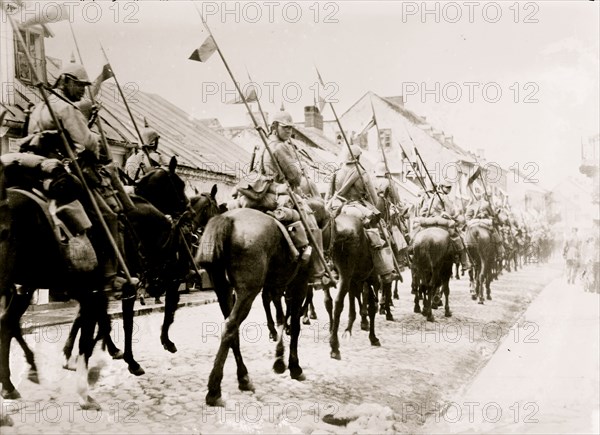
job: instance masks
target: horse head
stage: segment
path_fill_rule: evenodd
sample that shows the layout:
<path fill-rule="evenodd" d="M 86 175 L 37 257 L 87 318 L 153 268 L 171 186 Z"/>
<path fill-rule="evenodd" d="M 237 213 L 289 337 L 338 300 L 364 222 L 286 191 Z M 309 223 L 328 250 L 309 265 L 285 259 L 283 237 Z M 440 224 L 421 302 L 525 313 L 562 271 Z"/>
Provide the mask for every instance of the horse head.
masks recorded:
<path fill-rule="evenodd" d="M 192 226 L 194 230 L 199 229 L 203 229 L 206 225 L 209 219 L 221 213 L 221 210 L 216 200 L 217 186 L 215 183 L 209 193 L 202 193 L 195 196 L 190 199 L 190 207 L 193 211 Z"/>
<path fill-rule="evenodd" d="M 146 199 L 163 213 L 173 216 L 178 216 L 186 211 L 188 204 L 188 200 L 185 194 L 185 183 L 175 172 L 177 165 L 176 157 L 172 157 L 168 169 L 160 168 L 156 168 L 149 172 L 136 183 L 135 190 L 136 194 Z"/>

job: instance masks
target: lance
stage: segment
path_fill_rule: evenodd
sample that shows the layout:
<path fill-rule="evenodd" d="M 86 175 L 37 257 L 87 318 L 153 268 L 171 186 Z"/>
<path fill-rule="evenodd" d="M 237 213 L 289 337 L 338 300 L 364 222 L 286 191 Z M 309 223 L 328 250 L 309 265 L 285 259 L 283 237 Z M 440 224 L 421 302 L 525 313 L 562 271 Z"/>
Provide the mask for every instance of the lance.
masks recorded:
<path fill-rule="evenodd" d="M 386 177 L 393 201 L 398 208 L 401 200 L 397 197 L 395 187 L 393 186 L 392 177 L 389 167 L 387 157 L 382 144 L 381 143 L 381 139 L 378 121 L 377 120 L 375 110 L 373 104 L 372 99 L 370 99 L 371 107 L 372 110 L 374 123 L 377 131 L 378 145 L 382 154 L 383 161 L 385 168 L 386 173 Z M 411 245 L 407 235 L 403 232 L 401 232 L 405 241 L 407 245 Z M 408 228 L 402 217 L 401 220 L 406 230 Z M 410 259 L 407 253 L 406 257 L 410 265 Z"/>
<path fill-rule="evenodd" d="M 402 145 L 398 140 L 397 142 L 401 150 L 402 156 L 403 158 L 407 160 L 411 167 L 411 168 L 415 174 L 415 176 L 419 182 L 423 189 L 427 198 L 429 198 L 429 194 L 427 190 L 426 183 L 425 183 L 422 175 L 416 166 L 409 158 Z"/>
<path fill-rule="evenodd" d="M 124 260 L 116 243 L 107 225 L 96 201 L 94 195 L 87 184 L 74 152 L 71 148 L 69 141 L 66 135 L 62 124 L 51 106 L 45 90 L 44 84 L 39 78 L 29 52 L 20 32 L 16 30 L 16 25 L 11 15 L 7 14 L 9 20 L 19 43 L 23 49 L 26 59 L 34 80 L 34 85 L 38 88 L 51 117 L 59 133 L 65 149 L 78 177 L 82 184 L 94 211 L 109 242 L 117 258 L 119 265 L 123 271 L 128 284 L 133 285 L 132 279 Z"/>
<path fill-rule="evenodd" d="M 268 131 L 269 129 L 268 123 L 265 115 L 262 109 L 258 95 L 255 90 L 258 107 L 262 117 L 265 127 L 265 131 Z M 250 170 L 251 172 L 254 168 L 256 155 L 259 147 L 258 148 L 258 145 L 254 147 L 250 163 Z M 253 83 L 253 81 L 247 69 L 246 70 L 247 74 L 250 82 Z M 261 127 L 256 127 L 259 128 Z"/>
<path fill-rule="evenodd" d="M 117 199 L 123 204 L 123 206 L 129 210 L 133 210 L 135 207 L 130 197 L 126 193 L 120 179 L 111 168 L 109 170 L 112 183 L 118 193 Z M 101 143 L 108 160 L 114 163 L 114 160 L 104 132 L 101 117 L 97 115 L 95 122 L 99 132 L 101 140 Z M 79 60 L 82 66 L 84 66 L 83 60 L 79 46 L 71 21 L 69 19 L 69 25 Z M 90 100 L 93 106 L 96 106 L 96 100 L 89 86 L 87 89 Z"/>
<path fill-rule="evenodd" d="M 296 198 L 292 188 L 288 180 L 269 146 L 265 132 L 260 128 L 249 106 L 247 101 L 236 80 L 218 44 L 199 9 L 195 7 L 200 16 L 204 26 L 207 30 L 209 34 L 213 39 L 215 47 L 243 102 L 255 127 L 258 131 L 266 150 L 269 154 L 281 179 L 284 180 L 288 194 L 294 207 L 299 214 L 301 222 L 305 230 L 311 245 L 316 252 L 326 271 L 334 285 L 337 285 L 337 281 L 334 277 L 326 261 L 323 253 L 317 243 L 311 231 L 303 211 Z"/>
<path fill-rule="evenodd" d="M 350 157 L 354 163 L 358 174 L 366 190 L 370 200 L 373 205 L 376 204 L 376 198 L 372 197 L 371 191 L 367 188 L 368 184 L 363 176 L 361 171 L 362 167 L 353 154 L 351 147 L 332 102 L 330 100 L 329 105 L 336 120 L 336 122 L 346 145 Z M 386 241 L 388 246 L 392 247 L 392 243 L 382 220 L 379 220 L 378 226 Z M 395 255 L 392 255 L 394 266 L 401 282 L 402 278 L 399 266 L 395 257 Z M 317 67 L 315 65 L 315 69 L 320 83 L 323 88 L 325 88 L 324 82 Z"/>
<path fill-rule="evenodd" d="M 139 129 L 124 94 L 117 78 L 117 76 L 112 66 L 101 43 L 100 47 L 107 64 L 108 63 L 112 71 L 114 80 L 120 95 L 123 100 L 125 106 L 134 127 L 137 135 L 140 142 L 140 147 L 147 157 L 149 162 L 153 166 L 159 166 L 159 164 L 150 157 L 150 153 L 144 146 L 143 140 Z"/>

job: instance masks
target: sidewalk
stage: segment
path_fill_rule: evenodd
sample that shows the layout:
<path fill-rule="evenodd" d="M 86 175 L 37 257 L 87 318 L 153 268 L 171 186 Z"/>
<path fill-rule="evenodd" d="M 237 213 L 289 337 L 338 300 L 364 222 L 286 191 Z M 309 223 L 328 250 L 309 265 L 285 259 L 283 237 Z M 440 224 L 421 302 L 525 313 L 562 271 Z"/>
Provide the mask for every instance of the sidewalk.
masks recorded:
<path fill-rule="evenodd" d="M 447 407 L 444 414 L 431 417 L 422 429 L 426 433 L 599 433 L 600 379 L 600 364 L 599 295 L 584 292 L 581 285 L 568 285 L 564 276 L 549 284 L 533 302 L 491 359 L 471 384 L 466 386 Z"/>
<path fill-rule="evenodd" d="M 31 305 L 22 317 L 22 328 L 24 334 L 30 334 L 35 328 L 73 323 L 78 310 L 78 303 L 73 301 L 67 302 L 53 302 L 42 305 Z M 213 290 L 196 290 L 189 293 L 180 293 L 180 300 L 177 307 L 194 306 L 217 302 L 217 298 Z M 164 312 L 164 296 L 161 297 L 162 304 L 156 304 L 153 297 L 147 297 L 145 306 L 140 305 L 139 298 L 135 301 L 134 309 L 134 316 L 146 315 L 155 312 Z M 108 311 L 111 318 L 122 318 L 121 301 L 110 298 L 109 301 Z"/>

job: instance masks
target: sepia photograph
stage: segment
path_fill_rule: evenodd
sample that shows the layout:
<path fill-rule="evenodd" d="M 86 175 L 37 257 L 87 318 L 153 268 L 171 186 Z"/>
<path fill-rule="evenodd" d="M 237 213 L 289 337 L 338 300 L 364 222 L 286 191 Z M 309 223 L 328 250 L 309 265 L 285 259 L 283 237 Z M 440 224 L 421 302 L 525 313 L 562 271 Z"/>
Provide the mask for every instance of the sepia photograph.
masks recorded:
<path fill-rule="evenodd" d="M 600 430 L 600 13 L 598 1 L 387 1 L 0 0 L 0 431 L 1 435 L 61 434 L 598 434 Z"/>

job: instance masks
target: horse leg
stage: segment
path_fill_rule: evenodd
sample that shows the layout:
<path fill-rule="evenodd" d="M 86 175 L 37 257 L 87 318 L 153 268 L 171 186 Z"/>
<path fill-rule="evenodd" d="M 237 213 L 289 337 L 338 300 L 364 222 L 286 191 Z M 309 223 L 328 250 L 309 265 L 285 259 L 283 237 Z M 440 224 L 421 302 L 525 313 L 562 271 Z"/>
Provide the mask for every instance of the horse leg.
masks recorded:
<path fill-rule="evenodd" d="M 310 325 L 309 312 L 309 308 L 312 303 L 313 293 L 313 286 L 309 284 L 308 288 L 306 300 L 303 306 L 302 311 L 302 324 L 306 325 Z"/>
<path fill-rule="evenodd" d="M 133 356 L 132 345 L 133 328 L 134 306 L 137 292 L 135 288 L 128 284 L 124 284 L 122 292 L 123 295 L 121 300 L 122 304 L 122 313 L 124 336 L 124 340 L 125 348 L 123 358 L 128 365 L 128 371 L 136 376 L 140 376 L 145 373 L 144 369 L 136 362 Z"/>
<path fill-rule="evenodd" d="M 478 272 L 476 289 L 476 293 L 479 299 L 478 304 L 484 304 L 484 284 L 488 267 L 486 260 L 482 259 L 480 265 L 480 269 Z"/>
<path fill-rule="evenodd" d="M 390 282 L 388 283 L 382 283 L 380 284 L 382 291 L 382 295 L 385 295 L 385 313 L 387 321 L 395 321 L 391 312 L 391 306 L 393 306 L 392 297 L 392 283 Z"/>
<path fill-rule="evenodd" d="M 79 402 L 82 409 L 86 410 L 90 409 L 99 410 L 101 409 L 100 405 L 89 395 L 89 376 L 88 363 L 94 348 L 94 331 L 98 318 L 98 311 L 105 308 L 105 304 L 99 304 L 96 295 L 100 294 L 105 299 L 103 292 L 91 293 L 80 300 L 80 317 L 81 321 L 80 326 L 79 352 L 77 362 L 77 383 L 76 390 L 79 396 Z"/>
<path fill-rule="evenodd" d="M 330 336 L 330 357 L 334 359 L 341 360 L 341 356 L 339 348 L 339 342 L 338 333 L 341 314 L 344 306 L 344 300 L 349 288 L 349 282 L 344 276 L 344 274 L 340 274 L 339 289 L 335 302 L 333 314 L 333 322 L 331 323 Z"/>
<path fill-rule="evenodd" d="M 442 286 L 443 292 L 445 299 L 445 317 L 451 317 L 452 315 L 449 305 L 449 291 L 450 293 L 449 285 L 449 281 L 445 280 Z"/>
<path fill-rule="evenodd" d="M 369 283 L 365 282 L 362 287 L 362 297 L 361 295 L 362 304 L 359 299 L 359 310 L 361 318 L 361 330 L 365 331 L 369 331 L 369 321 L 368 316 L 369 314 L 368 309 L 369 293 L 372 287 Z M 373 289 L 375 293 L 375 310 L 377 313 L 377 290 Z"/>
<path fill-rule="evenodd" d="M 352 287 L 348 293 L 349 303 L 349 312 L 348 323 L 346 328 L 343 334 L 343 337 L 347 337 L 352 335 L 352 328 L 354 323 L 356 319 L 356 307 L 355 302 L 356 302 L 355 298 L 358 299 Z"/>
<path fill-rule="evenodd" d="M 13 337 L 19 334 L 20 327 L 19 323 L 22 313 L 21 306 L 23 302 L 22 295 L 18 295 L 14 288 L 6 297 L 6 307 L 0 318 L 0 381 L 2 384 L 2 389 L 1 394 L 4 399 L 11 400 L 15 400 L 21 398 L 21 396 L 12 383 L 10 379 L 10 368 L 9 364 L 10 348 L 10 343 Z M 31 294 L 29 294 L 27 301 L 30 300 Z"/>
<path fill-rule="evenodd" d="M 312 320 L 316 320 L 317 318 L 317 316 L 313 301 L 312 302 L 312 297 L 311 295 L 311 300 L 309 304 L 308 305 L 309 318 Z"/>
<path fill-rule="evenodd" d="M 274 341 L 278 341 L 278 334 L 275 328 L 270 306 L 271 299 L 271 295 L 267 289 L 264 289 L 261 295 L 262 301 L 266 316 L 267 320 L 267 325 L 269 332 L 269 336 L 270 340 Z"/>
<path fill-rule="evenodd" d="M 329 320 L 329 329 L 330 333 L 331 333 L 333 325 L 333 299 L 331 295 L 330 289 L 331 287 L 327 285 L 323 287 L 324 295 L 324 305 L 328 314 Z"/>
<path fill-rule="evenodd" d="M 179 292 L 179 282 L 173 282 L 168 287 L 165 296 L 165 308 L 164 317 L 160 339 L 164 349 L 172 353 L 178 352 L 174 343 L 169 339 L 169 327 L 173 324 L 175 312 L 177 309 L 180 297 Z"/>
<path fill-rule="evenodd" d="M 304 298 L 303 292 L 295 292 L 288 301 L 289 307 L 291 336 L 290 339 L 290 350 L 288 364 L 291 378 L 300 381 L 304 381 L 306 378 L 299 363 L 298 352 L 298 344 L 301 326 L 300 325 L 300 318 L 302 305 L 302 301 Z M 307 285 L 300 282 L 299 285 Z"/>
<path fill-rule="evenodd" d="M 36 365 L 34 355 L 24 339 L 20 323 L 18 320 L 15 324 L 14 334 L 13 336 L 21 347 L 24 353 L 26 360 L 30 367 L 28 374 L 28 379 L 34 383 L 39 384 L 39 379 Z M 30 303 L 33 292 L 33 290 L 29 289 L 21 294 L 15 293 L 15 315 L 20 319 L 26 311 Z"/>
<path fill-rule="evenodd" d="M 281 295 L 275 291 L 273 292 L 278 295 L 274 299 L 274 303 L 276 311 L 276 318 L 279 331 L 277 343 L 276 345 L 275 360 L 273 367 L 274 371 L 279 374 L 284 373 L 287 367 L 284 361 L 284 355 L 285 349 L 283 341 L 283 331 L 286 326 L 286 322 L 292 319 L 288 319 L 292 315 L 288 316 L 284 315 L 281 300 Z M 288 330 L 288 336 L 291 332 L 291 326 Z M 288 304 L 287 309 L 289 313 L 290 308 Z"/>
<path fill-rule="evenodd" d="M 223 369 L 228 353 L 230 347 L 235 348 L 236 358 L 238 365 L 238 382 L 241 374 L 243 379 L 248 377 L 247 370 L 243 362 L 239 346 L 239 326 L 247 316 L 251 308 L 253 299 L 260 289 L 254 293 L 243 287 L 237 289 L 237 296 L 233 308 L 225 320 L 225 326 L 214 364 L 209 377 L 208 388 L 208 392 L 206 396 L 206 404 L 210 406 L 223 406 L 225 405 L 221 397 L 221 384 L 223 376 Z M 247 378 L 246 386 L 250 382 Z"/>
<path fill-rule="evenodd" d="M 364 303 L 368 303 L 369 329 L 369 338 L 371 345 L 376 347 L 381 346 L 381 344 L 375 333 L 375 320 L 377 312 L 377 295 L 373 288 L 368 284 L 368 294 L 366 299 Z M 389 290 L 391 291 L 391 283 L 382 284 L 382 288 L 383 290 L 387 284 Z M 389 311 L 389 305 L 388 308 Z"/>
<path fill-rule="evenodd" d="M 70 365 L 70 361 L 78 332 L 80 331 L 81 325 L 80 310 L 78 310 L 77 314 L 69 331 L 63 350 L 64 359 L 63 368 L 69 370 L 75 370 L 76 367 Z"/>

